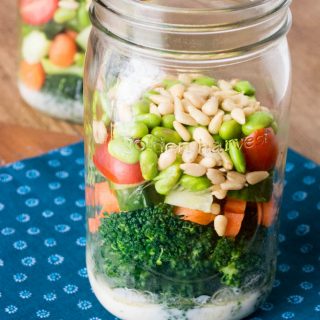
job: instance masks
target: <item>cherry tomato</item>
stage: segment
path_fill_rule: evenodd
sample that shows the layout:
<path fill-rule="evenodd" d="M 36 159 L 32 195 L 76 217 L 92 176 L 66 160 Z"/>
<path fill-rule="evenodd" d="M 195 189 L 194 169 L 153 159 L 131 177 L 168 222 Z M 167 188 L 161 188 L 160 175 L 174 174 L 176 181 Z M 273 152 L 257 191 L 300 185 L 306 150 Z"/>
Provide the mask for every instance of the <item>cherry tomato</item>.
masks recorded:
<path fill-rule="evenodd" d="M 20 14 L 24 22 L 28 24 L 36 26 L 44 24 L 52 20 L 55 12 L 58 7 L 58 0 L 20 0 Z"/>
<path fill-rule="evenodd" d="M 108 151 L 108 143 L 106 143 L 101 145 L 96 148 L 95 153 L 93 157 L 93 161 L 97 169 L 107 178 L 111 181 L 118 184 L 136 184 L 144 181 L 141 171 L 139 162 L 135 164 L 127 164 L 117 159 L 110 155 Z"/>
<path fill-rule="evenodd" d="M 263 128 L 265 129 L 260 129 L 247 136 L 243 141 L 242 149 L 244 153 L 248 170 L 253 171 L 268 171 L 274 167 L 277 159 L 278 151 L 278 145 L 275 134 L 271 128 Z"/>

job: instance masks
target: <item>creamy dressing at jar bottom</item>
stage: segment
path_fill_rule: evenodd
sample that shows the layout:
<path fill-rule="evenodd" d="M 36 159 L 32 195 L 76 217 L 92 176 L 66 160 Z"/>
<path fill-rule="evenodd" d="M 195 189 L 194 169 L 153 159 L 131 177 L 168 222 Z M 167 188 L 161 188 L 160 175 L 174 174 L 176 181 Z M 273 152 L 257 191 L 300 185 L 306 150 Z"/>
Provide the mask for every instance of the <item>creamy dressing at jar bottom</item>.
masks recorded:
<path fill-rule="evenodd" d="M 193 308 L 185 311 L 168 307 L 162 304 L 153 303 L 147 300 L 146 296 L 136 290 L 124 288 L 118 288 L 112 289 L 103 277 L 94 273 L 94 264 L 91 258 L 91 253 L 87 253 L 87 267 L 90 283 L 95 294 L 99 301 L 105 308 L 118 317 L 123 320 L 178 320 L 208 320 L 212 319 L 227 320 L 239 320 L 254 312 L 263 294 L 263 290 L 256 290 L 243 295 L 239 295 L 238 299 L 227 303 L 223 305 L 209 304 L 209 303 L 202 307 Z"/>

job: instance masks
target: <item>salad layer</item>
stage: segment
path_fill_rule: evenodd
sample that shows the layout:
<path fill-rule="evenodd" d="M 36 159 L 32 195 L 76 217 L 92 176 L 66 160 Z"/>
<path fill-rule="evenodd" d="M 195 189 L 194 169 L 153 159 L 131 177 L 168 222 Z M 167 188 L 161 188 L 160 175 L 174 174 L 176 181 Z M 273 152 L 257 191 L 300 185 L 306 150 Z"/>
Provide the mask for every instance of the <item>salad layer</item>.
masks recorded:
<path fill-rule="evenodd" d="M 87 198 L 90 238 L 96 272 L 105 276 L 111 287 L 135 289 L 144 292 L 152 292 L 163 302 L 188 309 L 194 302 L 193 298 L 204 295 L 211 296 L 223 287 L 238 288 L 243 294 L 270 284 L 274 274 L 275 258 L 275 243 L 273 234 L 277 211 L 277 204 L 273 194 L 273 182 L 278 152 L 276 119 L 269 108 L 262 106 L 255 96 L 256 91 L 252 84 L 245 80 L 219 80 L 200 74 L 180 74 L 176 76 L 168 75 L 159 82 L 151 84 L 149 89 L 141 94 L 141 98 L 128 108 L 132 115 L 131 121 L 116 120 L 112 107 L 117 96 L 117 83 L 106 93 L 94 92 L 92 109 L 93 121 L 86 133 L 92 135 L 93 142 L 88 151 L 89 159 Z"/>

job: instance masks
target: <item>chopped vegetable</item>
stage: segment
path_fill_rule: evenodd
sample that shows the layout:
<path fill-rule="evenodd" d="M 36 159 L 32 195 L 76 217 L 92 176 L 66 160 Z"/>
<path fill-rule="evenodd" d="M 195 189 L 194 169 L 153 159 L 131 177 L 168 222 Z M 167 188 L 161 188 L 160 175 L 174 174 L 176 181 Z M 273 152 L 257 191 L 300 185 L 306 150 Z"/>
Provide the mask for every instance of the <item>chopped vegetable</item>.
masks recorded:
<path fill-rule="evenodd" d="M 245 216 L 244 213 L 237 213 L 225 211 L 224 214 L 224 215 L 227 219 L 227 225 L 224 236 L 229 237 L 235 237 L 239 234 L 244 217 Z"/>
<path fill-rule="evenodd" d="M 259 223 L 264 226 L 267 227 L 271 227 L 275 220 L 277 212 L 277 209 L 276 204 L 274 199 L 272 199 L 268 202 L 262 203 L 257 203 L 258 217 Z"/>
<path fill-rule="evenodd" d="M 228 198 L 224 206 L 224 211 L 226 212 L 230 212 L 240 214 L 244 214 L 246 208 L 247 202 L 243 200 Z"/>
<path fill-rule="evenodd" d="M 41 64 L 41 63 L 34 64 L 30 64 L 26 61 L 22 61 L 20 65 L 20 67 L 19 76 L 24 85 L 25 85 L 29 88 L 35 90 L 40 90 L 43 86 L 45 82 L 45 75 L 44 70 Z"/>
<path fill-rule="evenodd" d="M 175 207 L 174 209 L 174 213 L 179 216 L 180 216 L 182 220 L 189 221 L 202 225 L 207 225 L 213 222 L 215 217 L 216 216 L 211 213 L 203 212 L 203 211 L 186 208 L 180 207 Z"/>
<path fill-rule="evenodd" d="M 50 21 L 53 17 L 55 12 L 58 7 L 58 0 L 20 0 L 20 13 L 22 18 L 25 23 L 32 25 L 41 25 L 46 23 Z"/>
<path fill-rule="evenodd" d="M 31 64 L 33 64 L 40 63 L 42 58 L 43 58 L 47 55 L 49 51 L 50 43 L 47 39 L 45 34 L 39 31 L 33 31 L 27 35 L 23 40 L 22 45 L 22 55 L 24 60 Z"/>
<path fill-rule="evenodd" d="M 75 55 L 77 52 L 77 47 L 75 41 L 71 37 L 66 34 L 59 34 L 54 38 L 49 51 L 49 58 L 52 63 L 60 67 L 68 67 L 73 64 Z"/>

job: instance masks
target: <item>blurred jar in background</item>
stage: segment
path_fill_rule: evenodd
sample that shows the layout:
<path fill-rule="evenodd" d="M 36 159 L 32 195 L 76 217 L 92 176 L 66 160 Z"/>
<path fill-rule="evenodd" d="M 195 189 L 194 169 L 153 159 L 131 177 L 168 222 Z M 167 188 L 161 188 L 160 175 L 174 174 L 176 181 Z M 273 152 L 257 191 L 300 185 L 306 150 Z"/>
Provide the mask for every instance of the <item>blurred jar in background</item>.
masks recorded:
<path fill-rule="evenodd" d="M 88 11 L 91 0 L 19 0 L 19 10 L 21 25 L 20 60 L 18 85 L 22 98 L 32 107 L 58 118 L 76 122 L 82 122 L 83 116 L 83 100 L 82 96 L 83 86 L 83 69 L 86 46 L 91 27 Z"/>

